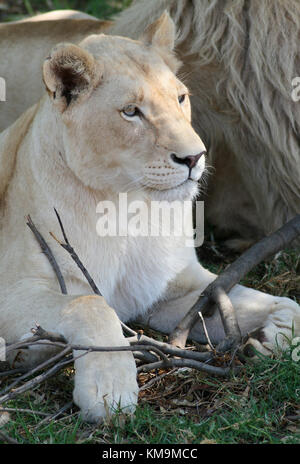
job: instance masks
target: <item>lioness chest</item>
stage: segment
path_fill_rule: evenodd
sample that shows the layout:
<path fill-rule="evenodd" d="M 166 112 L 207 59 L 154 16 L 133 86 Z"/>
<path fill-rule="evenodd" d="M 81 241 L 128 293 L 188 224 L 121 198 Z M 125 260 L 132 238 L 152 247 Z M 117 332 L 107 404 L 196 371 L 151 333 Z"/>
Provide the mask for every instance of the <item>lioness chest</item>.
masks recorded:
<path fill-rule="evenodd" d="M 114 308 L 121 319 L 125 321 L 130 319 L 134 319 L 138 316 L 145 313 L 149 308 L 163 296 L 169 282 L 188 265 L 191 250 L 186 249 L 179 244 L 177 240 L 167 237 L 99 237 L 93 240 L 94 244 L 90 249 L 85 251 L 83 260 L 108 304 Z M 79 280 L 72 284 L 72 293 L 78 293 L 83 278 L 81 275 Z M 79 276 L 75 264 L 71 269 L 68 265 L 68 274 Z"/>
<path fill-rule="evenodd" d="M 168 285 L 188 264 L 191 259 L 192 249 L 186 248 L 180 243 L 181 239 L 172 237 L 98 237 L 93 226 L 83 228 L 72 225 L 65 221 L 64 226 L 69 240 L 71 244 L 109 305 L 115 309 L 119 317 L 124 321 L 134 319 L 143 314 L 156 302 L 163 297 Z M 16 247 L 17 237 L 11 240 L 10 244 L 2 258 L 2 269 L 12 268 L 16 270 L 12 273 L 2 272 L 0 278 L 6 289 L 24 279 L 30 279 L 32 286 L 41 281 L 46 282 L 55 290 L 60 291 L 59 286 L 51 266 L 36 241 L 28 227 L 21 220 L 16 229 L 23 230 L 22 236 L 24 240 L 22 247 Z M 36 223 L 40 231 L 50 245 L 62 273 L 66 282 L 68 294 L 80 295 L 93 293 L 82 273 L 65 250 L 54 241 L 49 240 L 49 231 L 54 232 L 55 236 L 61 238 L 61 232 L 53 219 L 48 225 L 40 218 Z M 45 220 L 53 215 L 53 211 L 46 209 Z M 38 217 L 32 213 L 33 220 Z"/>

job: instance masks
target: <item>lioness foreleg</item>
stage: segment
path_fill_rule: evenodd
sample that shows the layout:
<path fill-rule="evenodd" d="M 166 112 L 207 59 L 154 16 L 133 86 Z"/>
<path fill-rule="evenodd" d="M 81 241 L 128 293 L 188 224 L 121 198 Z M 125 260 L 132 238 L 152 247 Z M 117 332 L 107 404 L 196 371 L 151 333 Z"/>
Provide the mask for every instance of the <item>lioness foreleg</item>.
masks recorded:
<path fill-rule="evenodd" d="M 300 335 L 300 306 L 294 301 L 288 298 L 274 296 L 249 288 L 237 284 L 229 293 L 232 302 L 235 309 L 238 321 L 243 337 L 250 335 L 247 345 L 253 346 L 259 351 L 267 355 L 271 354 L 278 347 L 284 347 L 289 340 Z M 191 307 L 192 307 L 208 284 L 214 280 L 216 276 L 202 267 L 198 262 L 193 262 L 170 284 L 164 297 L 153 309 L 147 321 L 151 327 L 170 334 Z M 205 318 L 206 327 L 213 343 L 218 344 L 223 340 L 225 334 L 219 312 L 215 311 L 213 316 Z M 192 338 L 203 343 L 207 342 L 200 319 L 195 325 L 190 334 Z"/>
<path fill-rule="evenodd" d="M 63 295 L 46 288 L 39 288 L 23 281 L 10 292 L 10 297 L 3 300 L 3 321 L 8 321 L 9 308 L 14 308 L 14 321 L 4 326 L 4 335 L 7 340 L 16 341 L 24 338 L 24 334 L 29 334 L 36 321 L 44 328 L 61 334 L 72 344 L 90 346 L 128 346 L 127 342 L 123 335 L 119 320 L 115 312 L 106 302 L 103 297 L 95 296 L 77 296 Z M 114 408 L 121 407 L 126 412 L 134 411 L 137 400 L 138 388 L 136 378 L 136 368 L 132 352 L 117 352 L 105 353 L 93 352 L 80 356 L 85 353 L 81 351 L 74 351 L 76 375 L 75 376 L 74 401 L 81 409 L 82 415 L 85 420 L 95 422 L 106 416 L 107 411 L 113 412 Z M 53 356 L 53 349 L 47 352 L 45 347 L 38 357 L 37 346 L 32 350 L 24 350 L 22 355 L 27 366 L 39 364 L 47 356 Z"/>

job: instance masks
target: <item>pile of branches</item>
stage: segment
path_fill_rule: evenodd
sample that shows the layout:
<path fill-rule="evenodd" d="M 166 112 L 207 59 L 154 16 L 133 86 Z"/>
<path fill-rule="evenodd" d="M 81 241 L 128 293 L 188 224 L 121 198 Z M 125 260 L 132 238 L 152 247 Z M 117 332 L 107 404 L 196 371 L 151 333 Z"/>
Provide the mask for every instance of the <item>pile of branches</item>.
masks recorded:
<path fill-rule="evenodd" d="M 147 372 L 154 370 L 186 367 L 196 369 L 206 373 L 224 377 L 228 376 L 232 370 L 238 368 L 233 363 L 235 356 L 241 354 L 240 347 L 242 343 L 241 334 L 237 321 L 235 312 L 229 297 L 228 292 L 252 269 L 262 261 L 269 258 L 288 246 L 300 235 L 300 215 L 298 215 L 276 232 L 260 241 L 244 253 L 210 284 L 169 337 L 169 343 L 161 342 L 147 336 L 141 331 L 136 332 L 121 322 L 124 333 L 127 337 L 130 346 L 92 346 L 72 345 L 60 334 L 52 333 L 38 324 L 32 330 L 34 336 L 24 341 L 5 346 L 7 354 L 38 345 L 49 345 L 61 350 L 51 358 L 27 372 L 22 369 L 9 369 L 6 363 L 0 363 L 0 378 L 18 374 L 17 378 L 0 393 L 0 409 L 4 403 L 40 384 L 57 373 L 75 361 L 74 352 L 80 351 L 79 357 L 84 356 L 90 352 L 112 352 L 131 351 L 136 359 L 138 373 Z M 210 314 L 212 306 L 217 306 L 224 326 L 225 338 L 218 346 L 214 347 L 211 342 L 207 332 L 203 316 Z M 27 223 L 51 265 L 57 277 L 62 293 L 67 294 L 67 289 L 64 278 L 49 246 L 37 229 L 29 215 Z M 68 240 L 60 216 L 55 210 L 64 241 L 60 241 L 51 233 L 51 235 L 70 255 L 84 275 L 94 293 L 101 296 L 99 289 Z M 200 316 L 209 348 L 206 352 L 185 348 L 186 342 L 191 329 Z"/>

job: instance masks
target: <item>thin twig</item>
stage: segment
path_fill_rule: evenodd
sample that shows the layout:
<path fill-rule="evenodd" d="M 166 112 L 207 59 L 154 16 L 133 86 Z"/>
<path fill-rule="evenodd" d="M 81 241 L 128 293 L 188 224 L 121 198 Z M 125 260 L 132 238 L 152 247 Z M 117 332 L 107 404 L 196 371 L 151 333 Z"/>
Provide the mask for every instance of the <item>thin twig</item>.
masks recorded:
<path fill-rule="evenodd" d="M 205 321 L 201 312 L 198 312 L 198 314 L 201 320 L 204 332 L 209 346 L 213 353 L 214 351 L 215 353 L 215 349 L 210 339 L 205 322 Z"/>
<path fill-rule="evenodd" d="M 37 376 L 23 385 L 8 393 L 0 397 L 0 404 L 1 404 L 33 388 L 58 372 L 67 365 L 73 362 L 73 357 L 72 357 L 55 365 L 50 369 L 48 371 Z"/>
<path fill-rule="evenodd" d="M 0 431 L 0 439 L 5 442 L 9 444 L 15 444 L 13 445 L 19 444 L 19 442 L 10 437 L 6 434 L 4 432 Z"/>
<path fill-rule="evenodd" d="M 138 368 L 138 372 L 147 372 L 154 369 L 180 367 L 188 367 L 224 377 L 228 375 L 230 371 L 230 368 L 215 367 L 193 359 L 184 359 L 168 358 L 158 349 L 152 345 L 151 346 L 140 344 L 131 346 L 97 347 L 93 346 L 71 345 L 66 345 L 76 351 L 99 352 L 138 351 L 144 350 L 147 351 L 153 351 L 161 355 L 163 359 L 154 363 L 144 365 Z M 65 346 L 61 343 L 55 342 L 41 342 L 39 341 L 34 343 L 35 345 L 40 343 L 55 346 Z M 3 396 L 0 400 L 0 405 L 3 400 Z M 36 381 L 34 378 L 32 382 Z M 25 342 L 24 346 L 26 346 Z"/>
<path fill-rule="evenodd" d="M 25 349 L 31 346 L 37 346 L 37 345 L 57 347 L 62 348 L 67 347 L 72 350 L 81 351 L 100 352 L 104 352 L 141 351 L 145 351 L 154 352 L 160 355 L 163 360 L 167 361 L 166 355 L 170 354 L 173 356 L 180 357 L 184 359 L 190 359 L 202 362 L 206 362 L 212 359 L 212 354 L 208 352 L 200 352 L 177 349 L 167 344 L 162 344 L 159 348 L 153 343 L 145 346 L 145 341 L 142 340 L 135 345 L 127 346 L 93 346 L 75 345 L 69 344 L 67 345 L 60 342 L 54 342 L 39 340 L 34 341 L 26 341 L 18 344 L 18 349 Z"/>
<path fill-rule="evenodd" d="M 175 368 L 171 370 L 171 371 L 163 373 L 163 374 L 156 376 L 141 387 L 139 389 L 140 392 L 148 389 L 153 386 L 153 385 L 161 380 L 165 377 L 172 374 L 177 370 Z"/>
<path fill-rule="evenodd" d="M 26 368 L 17 368 L 15 369 L 11 369 L 6 371 L 0 372 L 0 378 L 2 377 L 6 377 L 18 374 L 22 374 L 28 371 L 27 370 Z"/>
<path fill-rule="evenodd" d="M 46 331 L 37 323 L 36 322 L 36 327 L 31 329 L 31 331 L 33 334 L 41 339 L 48 340 L 54 342 L 68 343 L 65 337 L 63 335 L 52 332 Z"/>
<path fill-rule="evenodd" d="M 193 359 L 197 361 L 206 362 L 212 360 L 212 352 L 202 352 L 184 349 L 181 349 L 167 343 L 158 341 L 144 335 L 138 342 L 136 337 L 131 337 L 127 339 L 131 344 L 143 344 L 152 345 L 157 347 L 166 354 L 173 356 L 180 357 L 188 359 Z"/>
<path fill-rule="evenodd" d="M 13 383 L 0 392 L 1 395 L 3 395 L 14 388 L 22 381 L 31 376 L 37 372 L 47 367 L 51 364 L 66 356 L 72 349 L 68 346 L 66 346 L 62 351 L 54 356 L 45 361 L 16 379 Z"/>
<path fill-rule="evenodd" d="M 141 351 L 156 352 L 161 358 L 165 355 L 169 355 L 202 362 L 207 362 L 212 360 L 213 356 L 211 352 L 202 352 L 178 348 L 167 343 L 158 341 L 144 335 L 140 337 L 136 336 L 125 339 L 130 343 L 131 347 L 105 347 L 93 346 L 71 345 L 57 341 L 47 341 L 47 337 L 44 341 L 42 337 L 32 337 L 16 344 L 7 345 L 6 352 L 8 352 L 27 348 L 33 345 L 44 345 L 55 346 L 62 349 L 67 346 L 73 350 L 83 351 L 85 350 L 102 352 L 117 351 Z M 44 331 L 45 335 L 50 332 Z M 57 337 L 59 340 L 59 335 Z"/>
<path fill-rule="evenodd" d="M 12 408 L 6 407 L 8 408 L 2 408 L 1 406 L 0 411 L 0 412 L 4 412 L 21 413 L 27 413 L 31 414 L 36 415 L 47 417 L 50 415 L 47 413 L 42 412 L 29 409 L 19 408 Z"/>
<path fill-rule="evenodd" d="M 147 351 L 156 353 L 166 365 L 169 363 L 169 359 L 164 352 L 155 346 L 151 345 L 146 345 L 142 343 L 136 345 L 126 346 L 92 346 L 94 345 L 89 346 L 69 344 L 65 344 L 60 342 L 52 342 L 45 340 L 38 340 L 30 342 L 24 341 L 23 345 L 20 343 L 18 348 L 21 349 L 28 348 L 29 346 L 46 345 L 54 347 L 63 348 L 67 351 L 78 351 L 101 352 L 122 352 L 131 351 L 129 352 L 138 351 Z M 59 358 L 62 357 L 62 353 L 60 353 L 35 368 L 34 368 L 34 372 L 38 370 L 47 365 Z M 22 378 L 28 377 L 28 373 L 26 373 Z M 30 371 L 30 376 L 33 372 L 33 371 Z"/>
<path fill-rule="evenodd" d="M 158 357 L 149 352 L 144 351 L 142 352 L 137 351 L 133 353 L 134 357 L 137 361 L 140 361 L 144 363 L 150 362 L 148 363 L 156 362 L 158 359 Z"/>
<path fill-rule="evenodd" d="M 287 420 L 297 422 L 299 421 L 300 423 L 300 414 L 296 415 L 294 415 L 286 416 L 285 419 L 289 419 Z"/>
<path fill-rule="evenodd" d="M 177 368 L 187 367 L 199 370 L 207 373 L 224 377 L 228 376 L 232 370 L 229 368 L 224 368 L 212 366 L 208 364 L 203 363 L 194 360 L 170 358 L 168 366 L 164 365 L 164 361 L 159 361 L 155 363 L 145 365 L 138 368 L 138 373 L 144 372 L 148 372 L 152 370 L 159 369 L 172 368 L 176 367 Z"/>
<path fill-rule="evenodd" d="M 62 294 L 67 294 L 67 290 L 66 286 L 65 281 L 56 260 L 50 248 L 34 224 L 29 214 L 27 217 L 27 223 L 26 223 L 33 233 L 40 246 L 43 253 L 44 253 L 52 267 L 59 283 L 61 290 Z"/>
<path fill-rule="evenodd" d="M 234 308 L 229 297 L 225 292 L 223 288 L 219 286 L 217 286 L 212 293 L 212 297 L 218 308 L 221 318 L 226 336 L 217 347 L 217 351 L 225 352 L 235 348 L 239 345 L 242 339 L 242 335 L 238 324 Z"/>
<path fill-rule="evenodd" d="M 38 427 L 48 422 L 53 421 L 60 415 L 64 412 L 71 408 L 73 404 L 73 401 L 70 401 L 57 411 L 55 413 L 48 415 L 43 419 L 39 422 Z"/>
<path fill-rule="evenodd" d="M 71 245 L 67 237 L 60 217 L 56 209 L 54 208 L 61 230 L 62 233 L 65 241 L 65 243 L 62 242 L 58 240 L 52 232 L 50 232 L 50 235 L 68 252 L 73 260 L 79 268 L 84 275 L 90 286 L 93 290 L 96 295 L 102 296 L 102 294 L 89 273 L 85 267 L 77 254 Z"/>

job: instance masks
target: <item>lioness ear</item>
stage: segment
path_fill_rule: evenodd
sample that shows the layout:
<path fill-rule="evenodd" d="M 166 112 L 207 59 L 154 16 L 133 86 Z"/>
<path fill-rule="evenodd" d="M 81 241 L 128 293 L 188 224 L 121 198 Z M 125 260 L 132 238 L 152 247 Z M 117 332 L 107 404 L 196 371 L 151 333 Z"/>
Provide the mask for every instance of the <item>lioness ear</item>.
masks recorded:
<path fill-rule="evenodd" d="M 175 35 L 176 37 L 175 25 L 168 12 L 166 10 L 155 22 L 149 25 L 144 33 L 140 39 L 143 42 L 147 45 L 155 47 L 157 51 L 161 56 L 165 62 L 174 73 L 176 73 L 182 64 L 176 57 L 173 51 L 175 43 Z"/>
<path fill-rule="evenodd" d="M 97 63 L 92 55 L 88 52 L 80 47 L 70 44 L 59 44 L 51 51 L 50 55 L 45 61 L 43 67 L 43 78 L 48 92 L 62 112 L 73 102 L 84 96 L 89 95 L 99 80 L 100 74 Z"/>
<path fill-rule="evenodd" d="M 161 48 L 165 49 L 167 51 L 172 52 L 174 48 L 175 40 L 175 25 L 168 12 L 166 10 L 155 22 L 149 25 L 140 39 L 143 42 L 148 45 L 152 45 Z"/>

